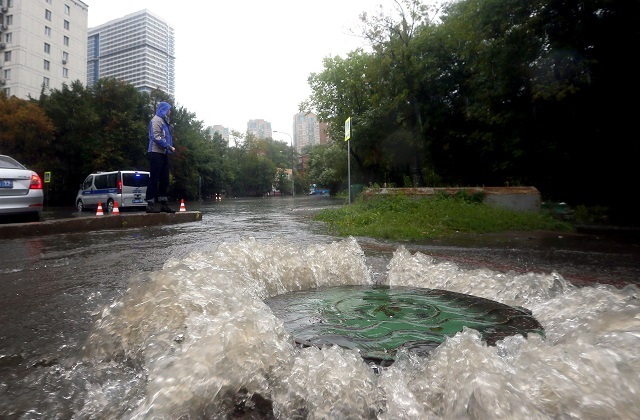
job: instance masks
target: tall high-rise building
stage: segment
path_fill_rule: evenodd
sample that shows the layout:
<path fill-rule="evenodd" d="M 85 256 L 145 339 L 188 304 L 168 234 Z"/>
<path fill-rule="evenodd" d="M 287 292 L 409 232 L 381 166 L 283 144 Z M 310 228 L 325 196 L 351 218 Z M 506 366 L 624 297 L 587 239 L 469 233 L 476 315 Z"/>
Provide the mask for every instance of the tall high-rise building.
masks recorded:
<path fill-rule="evenodd" d="M 221 134 L 220 135 L 227 145 L 229 144 L 230 134 L 229 129 L 226 127 L 221 126 L 223 125 L 214 125 L 208 128 L 210 137 L 212 138 L 215 133 Z"/>
<path fill-rule="evenodd" d="M 294 141 L 296 152 L 300 154 L 306 146 L 312 146 L 321 144 L 320 128 L 320 124 L 316 115 L 317 114 L 312 113 L 301 112 L 294 115 L 294 122 L 293 126 L 294 132 Z"/>
<path fill-rule="evenodd" d="M 88 5 L 78 0 L 0 0 L 0 88 L 9 96 L 15 96 L 23 99 L 38 98 L 44 88 L 45 94 L 48 89 L 60 89 L 63 84 L 71 85 L 74 81 L 86 82 L 87 29 L 88 15 Z"/>
<path fill-rule="evenodd" d="M 254 135 L 260 139 L 272 138 L 272 132 L 271 123 L 262 119 L 253 119 L 248 121 L 247 126 L 247 132 Z"/>
<path fill-rule="evenodd" d="M 113 78 L 130 83 L 139 91 L 148 92 L 157 89 L 174 96 L 175 92 L 175 44 L 174 27 L 146 9 L 89 29 L 88 33 L 87 54 L 87 86 L 91 86 L 101 78 Z"/>

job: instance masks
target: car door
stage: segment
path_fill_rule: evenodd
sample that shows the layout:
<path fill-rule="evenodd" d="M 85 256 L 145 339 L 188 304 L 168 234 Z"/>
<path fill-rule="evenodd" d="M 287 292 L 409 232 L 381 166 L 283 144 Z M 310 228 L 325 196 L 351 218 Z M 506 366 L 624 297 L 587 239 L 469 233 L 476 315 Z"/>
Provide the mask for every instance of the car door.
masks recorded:
<path fill-rule="evenodd" d="M 94 182 L 95 189 L 93 193 L 96 205 L 101 204 L 104 210 L 106 204 L 111 190 L 115 191 L 115 187 L 111 187 L 110 183 L 115 184 L 116 175 L 114 173 L 111 177 L 106 173 L 103 173 L 95 175 Z M 113 178 L 113 181 L 110 179 Z"/>
<path fill-rule="evenodd" d="M 88 175 L 84 181 L 82 185 L 81 197 L 83 202 L 84 207 L 89 208 L 97 206 L 98 199 L 95 193 L 96 189 L 94 183 L 94 175 Z"/>
<path fill-rule="evenodd" d="M 122 172 L 122 201 L 127 206 L 146 206 L 145 196 L 149 178 L 149 172 L 140 172 L 136 171 L 134 172 Z"/>

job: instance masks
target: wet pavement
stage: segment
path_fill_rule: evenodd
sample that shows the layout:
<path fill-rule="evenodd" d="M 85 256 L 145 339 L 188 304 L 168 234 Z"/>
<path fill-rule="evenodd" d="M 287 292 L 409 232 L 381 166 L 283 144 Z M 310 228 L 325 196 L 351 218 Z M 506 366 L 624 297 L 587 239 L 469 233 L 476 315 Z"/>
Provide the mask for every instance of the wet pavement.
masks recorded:
<path fill-rule="evenodd" d="M 237 418 L 238 406 L 250 414 L 256 400 L 267 402 L 265 413 L 283 418 L 495 418 L 560 418 L 637 418 L 640 413 L 637 288 L 640 270 L 640 253 L 636 236 L 606 233 L 508 232 L 415 242 L 395 242 L 365 238 L 339 238 L 327 234 L 324 224 L 313 221 L 313 215 L 322 208 L 344 204 L 340 199 L 296 198 L 230 200 L 220 203 L 187 203 L 187 210 L 202 213 L 202 221 L 46 235 L 0 240 L 0 418 Z M 357 355 L 338 349 L 295 348 L 280 322 L 265 303 L 266 298 L 316 287 L 350 285 L 426 288 L 463 293 L 530 310 L 545 329 L 545 338 L 507 337 L 496 346 L 487 346 L 473 329 L 462 330 L 426 358 L 402 358 L 376 377 Z"/>

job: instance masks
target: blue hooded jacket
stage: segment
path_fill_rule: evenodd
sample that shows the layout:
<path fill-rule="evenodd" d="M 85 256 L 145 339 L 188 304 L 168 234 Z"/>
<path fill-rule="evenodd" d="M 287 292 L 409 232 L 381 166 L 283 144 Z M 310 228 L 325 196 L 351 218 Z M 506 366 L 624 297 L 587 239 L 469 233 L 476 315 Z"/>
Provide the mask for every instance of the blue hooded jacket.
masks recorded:
<path fill-rule="evenodd" d="M 148 152 L 152 152 L 172 154 L 171 148 L 173 145 L 173 141 L 168 119 L 167 114 L 171 107 L 170 103 L 164 102 L 159 102 L 155 115 L 151 120 L 149 124 L 149 139 Z"/>

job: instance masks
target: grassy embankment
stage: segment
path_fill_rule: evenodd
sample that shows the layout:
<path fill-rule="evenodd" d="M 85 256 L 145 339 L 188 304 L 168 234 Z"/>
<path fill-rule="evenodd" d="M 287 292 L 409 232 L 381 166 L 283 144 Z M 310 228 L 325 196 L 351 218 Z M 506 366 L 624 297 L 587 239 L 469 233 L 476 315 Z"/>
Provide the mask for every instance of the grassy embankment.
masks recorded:
<path fill-rule="evenodd" d="M 315 216 L 315 220 L 325 222 L 333 234 L 344 236 L 363 236 L 395 240 L 406 240 L 415 241 L 423 239 L 443 238 L 465 233 L 482 233 L 512 231 L 546 230 L 571 232 L 574 228 L 572 224 L 542 213 L 518 212 L 483 204 L 481 197 L 467 196 L 463 194 L 452 196 L 444 194 L 426 198 L 412 198 L 401 195 L 386 197 L 374 197 L 364 201 L 360 196 L 350 205 L 332 209 L 324 209 Z"/>

